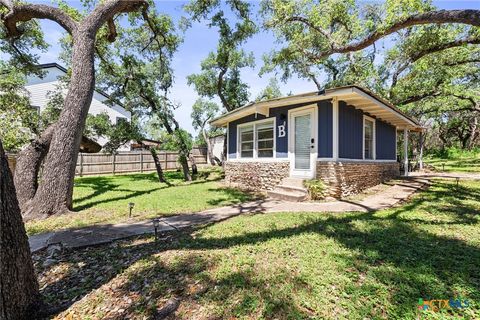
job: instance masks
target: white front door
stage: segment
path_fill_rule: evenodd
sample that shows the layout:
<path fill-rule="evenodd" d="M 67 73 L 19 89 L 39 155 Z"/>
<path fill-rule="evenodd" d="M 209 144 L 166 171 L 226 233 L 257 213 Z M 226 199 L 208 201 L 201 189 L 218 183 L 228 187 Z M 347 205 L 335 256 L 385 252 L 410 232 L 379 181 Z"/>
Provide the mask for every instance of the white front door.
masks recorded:
<path fill-rule="evenodd" d="M 290 125 L 289 134 L 289 145 L 290 167 L 290 175 L 295 177 L 306 178 L 315 178 L 317 150 L 315 107 L 309 107 L 298 110 L 291 110 L 289 113 L 289 121 Z"/>

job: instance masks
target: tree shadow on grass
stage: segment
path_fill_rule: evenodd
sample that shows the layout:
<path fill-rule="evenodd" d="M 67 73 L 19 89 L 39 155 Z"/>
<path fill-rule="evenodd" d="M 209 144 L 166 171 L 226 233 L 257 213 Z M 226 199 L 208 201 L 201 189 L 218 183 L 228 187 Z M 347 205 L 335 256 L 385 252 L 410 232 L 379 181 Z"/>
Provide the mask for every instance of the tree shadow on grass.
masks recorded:
<path fill-rule="evenodd" d="M 74 182 L 74 188 L 92 188 L 93 192 L 85 196 L 78 198 L 73 198 L 73 204 L 79 203 L 94 198 L 103 194 L 110 191 L 114 190 L 120 186 L 118 183 L 113 183 L 112 179 L 107 177 L 85 177 L 87 178 L 82 178 Z"/>
<path fill-rule="evenodd" d="M 235 236 L 202 237 L 187 230 L 159 243 L 152 243 L 149 237 L 142 238 L 148 242 L 137 244 L 126 241 L 98 248 L 89 248 L 68 253 L 62 261 L 71 267 L 63 277 L 44 286 L 41 292 L 52 302 L 67 301 L 65 308 L 88 293 L 120 275 L 136 262 L 146 260 L 144 267 L 136 269 L 134 277 L 128 277 L 118 288 L 120 296 L 134 293 L 136 297 L 152 296 L 154 304 L 140 298 L 125 306 L 130 312 L 153 314 L 155 309 L 172 296 L 178 297 L 186 308 L 199 308 L 199 304 L 211 303 L 217 306 L 228 300 L 241 301 L 234 306 L 225 305 L 219 316 L 261 316 L 269 318 L 306 318 L 319 315 L 317 310 L 308 310 L 293 303 L 294 299 L 289 293 L 275 290 L 269 283 L 253 279 L 251 274 L 233 269 L 219 281 L 215 281 L 209 275 L 208 269 L 215 265 L 215 260 L 207 254 L 234 247 L 238 250 L 245 246 L 260 245 L 271 240 L 287 242 L 301 234 L 314 234 L 334 241 L 350 251 L 349 255 L 338 253 L 336 259 L 342 260 L 346 266 L 344 272 L 364 275 L 371 283 L 353 282 L 343 290 L 347 294 L 339 299 L 350 299 L 359 318 L 372 317 L 372 305 L 364 302 L 374 299 L 380 287 L 385 287 L 388 292 L 387 299 L 389 305 L 384 316 L 391 318 L 415 318 L 418 298 L 431 299 L 446 299 L 467 293 L 472 308 L 479 308 L 480 292 L 480 248 L 458 239 L 434 234 L 421 228 L 429 225 L 431 221 L 419 219 L 412 222 L 402 214 L 425 206 L 424 201 L 432 201 L 447 190 L 439 190 L 440 195 L 425 195 L 408 204 L 408 209 L 398 208 L 384 217 L 371 213 L 319 215 L 302 214 L 298 224 L 281 229 L 276 228 L 265 231 L 247 231 Z M 168 265 L 164 264 L 157 254 L 180 251 L 180 260 Z M 453 223 L 461 225 L 469 222 L 456 210 L 447 212 L 453 216 Z M 190 289 L 198 281 L 208 289 L 192 295 Z M 480 196 L 465 189 L 460 198 L 476 199 Z M 153 282 L 147 286 L 142 286 L 142 279 L 149 279 Z M 87 275 L 81 273 L 88 269 L 94 269 L 96 273 Z M 295 283 L 291 283 L 294 287 L 291 294 L 300 289 Z M 75 267 L 80 263 L 87 263 L 84 267 Z"/>
<path fill-rule="evenodd" d="M 156 191 L 167 188 L 168 187 L 161 187 L 157 188 L 154 188 L 146 190 L 136 191 L 131 190 L 127 189 L 111 189 L 107 191 L 129 192 L 128 194 L 124 195 L 95 201 L 91 201 L 79 206 L 74 207 L 73 211 L 80 211 L 94 207 L 100 204 L 113 202 L 117 201 L 126 200 L 137 197 L 142 195 L 149 194 Z"/>
<path fill-rule="evenodd" d="M 132 181 L 150 181 L 158 183 L 159 187 L 153 188 L 146 190 L 139 190 L 120 188 L 120 184 L 112 182 L 112 177 L 86 177 L 75 183 L 75 187 L 88 187 L 93 189 L 93 192 L 85 196 L 73 200 L 73 204 L 85 203 L 74 207 L 73 211 L 80 211 L 94 207 L 100 204 L 109 203 L 121 200 L 126 200 L 130 199 L 164 189 L 171 188 L 180 188 L 192 185 L 197 185 L 217 181 L 221 179 L 220 177 L 208 179 L 195 180 L 190 182 L 181 182 L 177 184 L 168 184 L 160 183 L 156 177 L 156 176 L 149 174 L 134 174 L 130 175 L 125 175 L 121 178 L 126 178 Z M 113 192 L 126 192 L 126 195 L 97 200 L 94 199 L 106 193 Z"/>
<path fill-rule="evenodd" d="M 158 319 L 158 309 L 162 309 L 168 299 L 176 298 L 180 303 L 177 312 L 185 318 L 195 318 L 202 303 L 207 303 L 212 308 L 217 309 L 211 314 L 202 314 L 209 319 L 236 319 L 241 318 L 248 319 L 255 315 L 259 315 L 258 309 L 264 309 L 262 316 L 266 318 L 287 319 L 301 319 L 303 312 L 295 305 L 294 300 L 289 294 L 279 292 L 263 281 L 255 278 L 248 270 L 232 270 L 228 274 L 214 275 L 209 272 L 219 261 L 218 256 L 200 253 L 188 253 L 173 256 L 175 258 L 148 257 L 145 268 L 133 276 L 128 277 L 128 281 L 118 288 L 120 296 L 147 296 L 151 299 L 149 303 L 139 299 L 130 305 L 125 305 L 126 313 L 153 319 Z M 153 289 L 143 288 L 139 284 L 145 283 L 145 279 L 153 280 Z M 169 318 L 178 318 L 172 313 Z"/>
<path fill-rule="evenodd" d="M 401 207 L 395 209 L 393 214 L 389 215 L 389 219 L 395 219 L 405 221 L 414 221 L 416 220 L 408 217 L 402 217 L 402 215 L 406 215 L 420 206 L 424 211 L 433 213 L 440 212 L 452 213 L 455 218 L 452 222 L 437 220 L 439 221 L 431 220 L 433 221 L 418 220 L 416 221 L 430 224 L 465 224 L 469 225 L 479 223 L 480 213 L 474 203 L 480 203 L 480 192 L 479 188 L 469 188 L 461 184 L 457 187 L 455 182 L 443 180 L 434 182 L 434 188 L 430 188 L 425 190 L 420 194 L 412 199 Z M 465 203 L 469 201 L 472 203 Z"/>

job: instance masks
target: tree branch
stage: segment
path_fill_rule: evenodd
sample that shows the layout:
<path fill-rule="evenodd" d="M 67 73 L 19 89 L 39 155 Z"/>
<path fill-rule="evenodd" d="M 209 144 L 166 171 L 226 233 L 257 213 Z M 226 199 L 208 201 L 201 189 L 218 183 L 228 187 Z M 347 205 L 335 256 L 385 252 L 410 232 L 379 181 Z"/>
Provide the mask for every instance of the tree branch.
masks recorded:
<path fill-rule="evenodd" d="M 143 52 L 146 48 L 150 46 L 150 45 L 154 40 L 156 41 L 160 51 L 163 46 L 160 42 L 159 43 L 158 36 L 162 37 L 164 42 L 166 43 L 167 41 L 165 35 L 158 31 L 155 25 L 151 20 L 145 8 L 142 12 L 142 16 L 146 23 L 147 23 L 153 34 L 148 43 L 141 51 Z"/>
<path fill-rule="evenodd" d="M 480 112 L 480 102 L 477 102 L 473 97 L 461 95 L 459 94 L 452 94 L 452 96 L 458 99 L 463 100 L 469 101 L 471 105 L 471 107 L 464 108 L 464 110 L 468 110 Z"/>
<path fill-rule="evenodd" d="M 404 105 L 419 101 L 429 97 L 435 97 L 441 95 L 441 92 L 435 91 L 432 91 L 428 92 L 412 96 L 409 97 L 403 100 L 396 103 L 398 105 Z"/>
<path fill-rule="evenodd" d="M 286 19 L 286 21 L 295 22 L 300 22 L 308 26 L 322 35 L 330 41 L 330 48 L 320 53 L 316 57 L 316 59 L 322 59 L 336 53 L 344 53 L 358 51 L 368 47 L 378 40 L 402 29 L 418 25 L 434 24 L 457 23 L 465 24 L 475 26 L 480 26 L 480 10 L 439 10 L 412 15 L 385 28 L 375 31 L 364 38 L 345 45 L 337 45 L 332 41 L 329 33 L 322 29 L 312 24 L 308 19 L 294 16 Z"/>
<path fill-rule="evenodd" d="M 286 19 L 285 18 L 285 22 L 300 22 L 303 24 L 316 31 L 325 37 L 329 39 L 330 39 L 331 35 L 329 32 L 317 26 L 316 26 L 312 23 L 306 18 L 299 16 L 292 16 Z"/>
<path fill-rule="evenodd" d="M 410 55 L 410 59 L 412 63 L 427 55 L 433 53 L 455 47 L 458 47 L 467 44 L 480 44 L 480 38 L 476 37 L 468 37 L 464 38 L 458 39 L 448 42 L 444 43 L 441 43 L 417 52 Z"/>
<path fill-rule="evenodd" d="M 142 7 L 144 12 L 148 7 L 148 2 L 144 0 L 131 0 L 127 1 L 121 0 L 109 0 L 97 6 L 92 12 L 89 16 L 87 16 L 82 24 L 87 31 L 94 35 L 106 21 L 109 25 L 110 33 L 107 40 L 112 41 L 115 39 L 114 35 L 116 35 L 116 28 L 115 33 L 111 33 L 112 30 L 110 24 L 116 14 L 123 13 L 133 12 L 138 10 Z"/>
<path fill-rule="evenodd" d="M 107 40 L 110 42 L 114 42 L 117 36 L 117 32 L 115 23 L 113 18 L 112 18 L 107 21 L 107 24 L 109 32 L 107 36 Z"/>
<path fill-rule="evenodd" d="M 392 79 L 392 89 L 396 85 L 398 78 L 402 72 L 406 70 L 411 63 L 413 63 L 427 55 L 430 54 L 441 51 L 451 48 L 458 47 L 467 44 L 480 44 L 480 38 L 476 37 L 466 37 L 468 38 L 463 38 L 444 43 L 441 43 L 430 47 L 423 50 L 418 51 L 410 55 L 407 61 L 402 64 L 397 68 L 393 74 Z M 454 64 L 447 63 L 447 65 L 451 66 L 458 65 Z M 462 62 L 458 64 L 463 64 Z"/>
<path fill-rule="evenodd" d="M 229 104 L 222 91 L 223 85 L 223 78 L 227 71 L 227 69 L 226 68 L 222 68 L 218 76 L 217 87 L 217 93 L 222 103 L 227 111 L 231 111 L 235 108 Z"/>
<path fill-rule="evenodd" d="M 447 66 L 456 66 L 465 64 L 470 63 L 480 63 L 480 57 L 472 57 L 474 58 L 469 58 L 462 60 L 455 61 L 451 61 L 446 63 Z"/>
<path fill-rule="evenodd" d="M 65 12 L 58 8 L 47 5 L 39 4 L 15 4 L 9 0 L 0 0 L 0 5 L 9 9 L 8 12 L 0 17 L 4 24 L 7 30 L 7 35 L 10 37 L 19 37 L 23 32 L 17 28 L 17 23 L 28 21 L 34 19 L 48 19 L 56 22 L 65 29 L 68 33 L 73 34 L 77 27 L 77 23 Z"/>

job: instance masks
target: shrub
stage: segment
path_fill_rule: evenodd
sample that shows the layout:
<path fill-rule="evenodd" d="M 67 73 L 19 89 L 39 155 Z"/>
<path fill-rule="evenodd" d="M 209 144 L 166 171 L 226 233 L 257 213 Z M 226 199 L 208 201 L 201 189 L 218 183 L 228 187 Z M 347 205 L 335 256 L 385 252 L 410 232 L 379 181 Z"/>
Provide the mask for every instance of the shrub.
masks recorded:
<path fill-rule="evenodd" d="M 304 184 L 308 191 L 311 200 L 320 200 L 325 198 L 327 194 L 327 188 L 322 180 L 312 179 L 314 180 L 305 180 Z"/>

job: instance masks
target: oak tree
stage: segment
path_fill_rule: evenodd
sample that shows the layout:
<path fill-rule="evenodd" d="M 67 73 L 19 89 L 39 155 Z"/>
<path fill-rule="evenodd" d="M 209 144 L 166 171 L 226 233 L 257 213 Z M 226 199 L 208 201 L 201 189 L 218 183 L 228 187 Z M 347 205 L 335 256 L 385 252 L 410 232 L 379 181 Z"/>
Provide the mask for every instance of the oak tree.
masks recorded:
<path fill-rule="evenodd" d="M 34 309 L 39 303 L 39 298 L 38 285 L 32 262 L 28 240 L 26 233 L 17 199 L 13 180 L 3 148 L 2 142 L 0 140 L 0 298 L 0 319 L 11 320 L 33 318 L 35 312 L 39 311 Z"/>
<path fill-rule="evenodd" d="M 2 11 L 1 19 L 6 31 L 6 35 L 10 40 L 22 36 L 23 28 L 19 28 L 20 23 L 37 19 L 47 19 L 55 22 L 71 36 L 71 77 L 61 114 L 58 120 L 50 130 L 46 130 L 38 140 L 33 143 L 41 148 L 32 148 L 33 162 L 30 167 L 37 168 L 37 163 L 45 157 L 45 162 L 41 182 L 26 206 L 24 214 L 26 218 L 39 217 L 44 217 L 70 210 L 72 205 L 73 181 L 80 142 L 95 85 L 95 44 L 100 30 L 104 30 L 103 34 L 107 40 L 113 42 L 117 34 L 115 21 L 121 14 L 130 13 L 131 21 L 137 21 L 143 18 L 143 23 L 139 27 L 149 28 L 149 14 L 156 14 L 149 10 L 149 1 L 139 0 L 124 1 L 112 0 L 99 2 L 89 1 L 90 14 L 80 15 L 62 2 L 57 6 L 25 3 L 7 0 L 0 0 Z M 153 38 L 160 36 L 156 34 Z"/>

